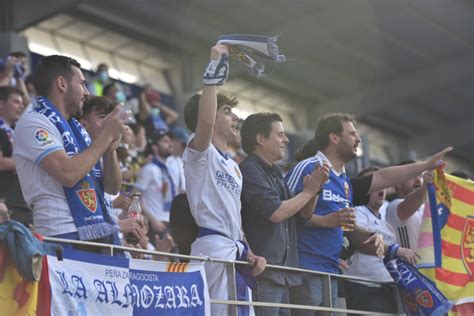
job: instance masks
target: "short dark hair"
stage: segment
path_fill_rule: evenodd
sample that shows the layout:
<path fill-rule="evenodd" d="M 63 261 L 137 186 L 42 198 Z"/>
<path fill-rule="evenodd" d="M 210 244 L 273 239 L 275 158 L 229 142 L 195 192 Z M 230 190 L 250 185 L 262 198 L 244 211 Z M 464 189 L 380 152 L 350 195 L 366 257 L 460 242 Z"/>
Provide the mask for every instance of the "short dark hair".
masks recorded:
<path fill-rule="evenodd" d="M 110 83 L 104 86 L 102 95 L 104 96 L 108 96 L 108 95 L 113 88 L 117 88 L 118 89 L 117 85 L 113 82 L 111 83 Z"/>
<path fill-rule="evenodd" d="M 314 137 L 306 143 L 303 147 L 299 149 L 295 155 L 295 160 L 300 161 L 312 156 L 319 150 L 324 150 L 328 146 L 330 141 L 329 136 L 332 133 L 338 134 L 342 133 L 344 127 L 343 124 L 345 122 L 355 122 L 352 116 L 348 114 L 342 113 L 329 113 L 318 120 L 315 131 Z"/>
<path fill-rule="evenodd" d="M 380 167 L 374 166 L 370 166 L 360 171 L 356 176 L 357 177 L 362 177 L 372 173 L 374 173 L 379 170 L 380 170 Z"/>
<path fill-rule="evenodd" d="M 111 101 L 111 100 L 105 97 L 101 96 L 95 96 L 88 98 L 84 103 L 84 105 L 82 109 L 82 118 L 86 117 L 94 111 L 102 112 L 106 114 L 108 114 L 114 110 L 115 106 Z"/>
<path fill-rule="evenodd" d="M 144 154 L 147 156 L 153 154 L 152 146 L 157 144 L 159 140 L 166 136 L 171 137 L 170 134 L 171 136 L 170 132 L 166 132 L 161 130 L 157 130 L 150 135 L 147 140 L 147 145 L 145 149 Z"/>
<path fill-rule="evenodd" d="M 9 86 L 1 86 L 0 89 L 0 100 L 4 102 L 7 102 L 11 94 L 17 94 L 21 96 L 25 95 L 23 93 L 23 92 L 15 87 Z"/>
<path fill-rule="evenodd" d="M 30 75 L 27 75 L 24 81 L 24 82 L 26 85 L 31 83 L 32 84 L 34 85 L 34 79 L 33 74 L 28 74 Z"/>
<path fill-rule="evenodd" d="M 325 149 L 329 144 L 329 135 L 332 133 L 341 134 L 343 130 L 343 123 L 348 122 L 355 122 L 352 116 L 348 114 L 342 113 L 331 113 L 326 115 L 319 119 L 315 130 L 315 134 L 314 138 L 319 149 Z"/>
<path fill-rule="evenodd" d="M 267 113 L 259 113 L 253 114 L 247 117 L 243 123 L 241 129 L 242 149 L 248 154 L 252 152 L 255 148 L 257 144 L 256 138 L 258 134 L 262 134 L 263 136 L 268 137 L 271 131 L 273 122 L 282 122 L 282 118 L 279 114 L 266 112 Z"/>
<path fill-rule="evenodd" d="M 184 113 L 184 118 L 187 128 L 193 132 L 197 131 L 196 130 L 198 119 L 199 103 L 201 96 L 200 94 L 194 94 L 188 101 L 185 106 Z M 227 105 L 234 107 L 238 105 L 238 102 L 237 98 L 231 95 L 227 95 L 222 93 L 217 93 L 217 109 L 220 109 L 222 106 Z"/>
<path fill-rule="evenodd" d="M 109 67 L 108 66 L 106 63 L 100 63 L 99 65 L 98 63 L 97 70 L 98 73 L 101 69 L 106 68 L 108 70 Z"/>
<path fill-rule="evenodd" d="M 16 51 L 12 52 L 8 55 L 16 58 L 25 58 L 27 57 L 26 53 L 25 53 L 22 51 Z"/>
<path fill-rule="evenodd" d="M 38 94 L 47 97 L 51 91 L 53 84 L 57 77 L 62 76 L 67 80 L 70 81 L 73 75 L 72 67 L 74 66 L 80 68 L 80 64 L 74 59 L 66 56 L 58 55 L 52 55 L 43 58 L 37 66 L 33 74 L 33 80 L 35 88 Z"/>

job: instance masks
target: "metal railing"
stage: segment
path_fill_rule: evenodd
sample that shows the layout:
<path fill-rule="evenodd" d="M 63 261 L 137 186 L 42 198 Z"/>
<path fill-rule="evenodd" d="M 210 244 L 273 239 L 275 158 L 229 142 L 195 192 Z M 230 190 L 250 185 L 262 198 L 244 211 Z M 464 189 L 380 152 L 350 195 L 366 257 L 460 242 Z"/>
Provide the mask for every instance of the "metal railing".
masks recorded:
<path fill-rule="evenodd" d="M 208 257 L 184 255 L 180 254 L 156 251 L 140 249 L 101 243 L 64 239 L 49 237 L 44 237 L 44 241 L 48 242 L 72 244 L 105 248 L 109 250 L 106 254 L 113 255 L 116 249 L 128 252 L 133 252 L 173 258 L 184 259 L 204 262 L 209 261 L 215 263 L 221 263 L 226 266 L 229 283 L 229 295 L 231 299 L 228 300 L 210 299 L 210 304 L 224 304 L 233 306 L 236 308 L 230 308 L 230 315 L 237 315 L 237 306 L 245 306 L 276 307 L 294 309 L 300 309 L 334 313 L 343 315 L 348 313 L 362 315 L 406 315 L 401 312 L 401 303 L 397 294 L 398 309 L 399 313 L 395 314 L 380 313 L 368 311 L 354 310 L 342 308 L 337 308 L 332 306 L 331 282 L 332 278 L 336 279 L 351 280 L 380 285 L 387 284 L 393 284 L 393 282 L 381 282 L 355 276 L 344 275 L 328 273 L 298 268 L 267 264 L 265 269 L 275 269 L 275 270 L 296 272 L 322 276 L 324 280 L 323 291 L 323 306 L 315 306 L 291 304 L 251 301 L 243 301 L 237 300 L 235 278 L 236 269 L 234 265 L 252 265 L 248 262 L 233 260 L 216 259 Z"/>

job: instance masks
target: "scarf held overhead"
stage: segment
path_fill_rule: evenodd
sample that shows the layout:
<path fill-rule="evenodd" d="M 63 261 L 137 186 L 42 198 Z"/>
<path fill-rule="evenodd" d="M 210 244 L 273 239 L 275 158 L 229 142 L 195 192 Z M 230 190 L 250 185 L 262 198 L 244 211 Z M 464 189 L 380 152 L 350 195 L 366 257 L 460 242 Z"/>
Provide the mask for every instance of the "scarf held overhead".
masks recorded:
<path fill-rule="evenodd" d="M 233 35 L 221 35 L 218 41 L 218 44 L 228 44 L 230 56 L 238 61 L 243 63 L 250 68 L 253 74 L 258 77 L 264 75 L 265 67 L 264 63 L 255 61 L 248 53 L 252 53 L 265 60 L 276 62 L 284 62 L 287 60 L 285 55 L 279 54 L 277 43 L 277 36 L 269 37 L 270 36 L 242 35 L 237 34 Z"/>
<path fill-rule="evenodd" d="M 109 215 L 105 204 L 102 183 L 102 173 L 99 161 L 92 170 L 84 178 L 79 181 L 71 188 L 63 187 L 68 204 L 77 229 L 80 240 L 90 240 L 102 238 L 114 234 L 117 230 L 115 224 Z M 39 97 L 37 106 L 34 110 L 39 113 L 46 116 L 50 121 L 58 130 L 62 136 L 65 149 L 67 155 L 72 156 L 78 154 L 88 148 L 91 142 L 89 135 L 76 119 L 72 118 L 66 121 L 62 115 L 48 99 L 44 97 Z"/>

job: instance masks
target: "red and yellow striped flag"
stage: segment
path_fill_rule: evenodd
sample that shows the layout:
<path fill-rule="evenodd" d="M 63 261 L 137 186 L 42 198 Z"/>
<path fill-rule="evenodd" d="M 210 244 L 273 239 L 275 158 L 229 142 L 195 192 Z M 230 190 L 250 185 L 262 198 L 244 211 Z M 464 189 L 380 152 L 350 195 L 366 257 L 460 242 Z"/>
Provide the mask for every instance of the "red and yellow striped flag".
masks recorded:
<path fill-rule="evenodd" d="M 431 203 L 432 210 L 431 217 L 439 217 L 439 226 L 433 225 L 434 247 L 435 258 L 437 251 L 441 260 L 441 267 L 427 268 L 421 268 L 420 271 L 435 282 L 438 288 L 455 306 L 451 313 L 455 315 L 474 315 L 474 182 L 443 174 L 443 170 L 435 170 L 434 182 L 436 191 L 436 204 Z M 440 234 L 440 243 L 436 243 L 436 228 Z M 430 197 L 430 202 L 434 201 Z"/>

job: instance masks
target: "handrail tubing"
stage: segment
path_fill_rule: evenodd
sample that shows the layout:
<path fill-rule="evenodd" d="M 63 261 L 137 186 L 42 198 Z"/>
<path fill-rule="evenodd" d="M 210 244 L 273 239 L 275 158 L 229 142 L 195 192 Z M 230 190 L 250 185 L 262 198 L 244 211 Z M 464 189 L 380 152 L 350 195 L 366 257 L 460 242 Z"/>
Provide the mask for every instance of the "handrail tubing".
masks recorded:
<path fill-rule="evenodd" d="M 400 314 L 396 313 L 394 314 L 386 313 L 382 313 L 370 311 L 354 310 L 350 309 L 334 308 L 319 306 L 314 306 L 294 304 L 274 303 L 266 302 L 246 301 L 224 300 L 212 299 L 209 301 L 213 304 L 239 305 L 244 306 L 252 306 L 271 307 L 275 307 L 306 310 L 320 311 L 324 311 L 340 313 L 347 313 L 365 315 L 376 315 L 385 316 L 392 315 L 403 316 L 407 314 Z"/>
<path fill-rule="evenodd" d="M 125 246 L 121 246 L 109 244 L 86 241 L 74 240 L 51 237 L 44 237 L 44 240 L 48 242 L 67 243 L 94 246 L 105 248 L 111 248 L 134 252 L 177 258 L 201 261 L 209 261 L 218 263 L 231 264 L 252 265 L 251 263 L 244 261 L 219 259 L 210 257 L 186 255 L 164 252 L 134 248 Z M 337 278 L 381 284 L 393 284 L 393 282 L 376 281 L 371 279 L 348 275 L 337 274 L 317 271 L 307 269 L 267 264 L 265 267 L 273 269 L 286 271 L 307 273 L 319 275 L 323 275 Z"/>
<path fill-rule="evenodd" d="M 114 245 L 87 241 L 74 240 L 51 237 L 43 237 L 45 242 L 62 243 L 67 243 L 92 246 L 111 249 L 111 254 L 113 254 L 113 249 L 118 249 L 131 252 L 136 252 L 148 254 L 193 260 L 205 262 L 208 261 L 230 265 L 238 264 L 247 265 L 251 265 L 251 263 L 245 261 L 231 260 L 216 259 L 208 257 L 184 255 L 172 253 L 149 250 L 132 248 L 132 247 Z M 405 315 L 403 314 L 392 314 L 355 310 L 330 307 L 293 304 L 249 301 L 210 299 L 210 304 L 222 304 L 236 306 L 250 306 L 273 307 L 319 311 L 323 311 L 339 313 L 348 313 L 362 315 L 381 315 L 385 316 L 392 315 Z M 393 282 L 381 282 L 359 277 L 322 272 L 298 268 L 267 264 L 267 268 L 296 272 L 300 272 L 326 276 L 353 280 L 373 283 L 378 284 L 393 284 Z"/>

